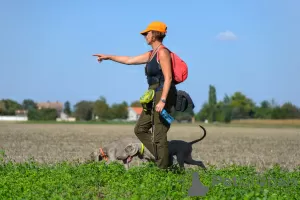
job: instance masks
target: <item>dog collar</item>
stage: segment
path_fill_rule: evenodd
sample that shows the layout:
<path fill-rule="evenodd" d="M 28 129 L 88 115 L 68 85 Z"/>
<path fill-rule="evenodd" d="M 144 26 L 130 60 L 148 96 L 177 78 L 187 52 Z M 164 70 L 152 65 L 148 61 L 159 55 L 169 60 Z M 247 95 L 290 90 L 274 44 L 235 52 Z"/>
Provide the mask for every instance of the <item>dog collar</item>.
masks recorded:
<path fill-rule="evenodd" d="M 102 148 L 99 148 L 100 153 L 103 158 L 107 161 L 108 161 L 108 158 L 106 154 L 104 153 Z"/>
<path fill-rule="evenodd" d="M 143 154 L 144 152 L 144 145 L 145 144 L 141 143 L 141 152 L 139 153 Z"/>

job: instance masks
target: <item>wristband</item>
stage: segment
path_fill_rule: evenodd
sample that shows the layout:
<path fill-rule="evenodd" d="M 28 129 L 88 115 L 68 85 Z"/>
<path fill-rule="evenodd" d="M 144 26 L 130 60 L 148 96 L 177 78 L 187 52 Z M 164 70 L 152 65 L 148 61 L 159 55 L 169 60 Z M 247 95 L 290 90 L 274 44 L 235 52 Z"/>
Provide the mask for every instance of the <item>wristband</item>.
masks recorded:
<path fill-rule="evenodd" d="M 162 102 L 165 103 L 166 103 L 166 100 L 165 99 L 161 99 Z"/>

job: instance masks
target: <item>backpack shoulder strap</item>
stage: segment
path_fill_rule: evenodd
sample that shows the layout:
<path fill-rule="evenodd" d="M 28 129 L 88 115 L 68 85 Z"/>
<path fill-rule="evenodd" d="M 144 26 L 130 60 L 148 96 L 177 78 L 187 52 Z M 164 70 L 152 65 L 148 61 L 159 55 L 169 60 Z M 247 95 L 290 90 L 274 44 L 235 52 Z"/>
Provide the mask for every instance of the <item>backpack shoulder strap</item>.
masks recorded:
<path fill-rule="evenodd" d="M 159 49 L 157 52 L 157 61 L 159 64 Z M 168 50 L 170 52 L 171 52 L 168 48 L 163 45 L 159 48 L 164 48 Z"/>
<path fill-rule="evenodd" d="M 151 59 L 151 57 L 153 53 L 153 50 L 148 51 L 149 53 L 148 63 Z"/>

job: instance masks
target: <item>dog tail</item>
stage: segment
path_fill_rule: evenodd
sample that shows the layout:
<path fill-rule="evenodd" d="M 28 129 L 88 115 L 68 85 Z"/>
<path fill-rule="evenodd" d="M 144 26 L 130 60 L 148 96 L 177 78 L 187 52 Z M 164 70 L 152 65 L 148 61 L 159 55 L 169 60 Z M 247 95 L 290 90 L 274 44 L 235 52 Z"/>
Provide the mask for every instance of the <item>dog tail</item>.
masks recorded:
<path fill-rule="evenodd" d="M 198 142 L 202 140 L 206 137 L 206 130 L 203 126 L 199 125 L 199 126 L 203 131 L 204 132 L 203 136 L 199 139 L 197 139 L 193 141 L 189 142 L 189 144 L 193 145 L 193 144 Z"/>

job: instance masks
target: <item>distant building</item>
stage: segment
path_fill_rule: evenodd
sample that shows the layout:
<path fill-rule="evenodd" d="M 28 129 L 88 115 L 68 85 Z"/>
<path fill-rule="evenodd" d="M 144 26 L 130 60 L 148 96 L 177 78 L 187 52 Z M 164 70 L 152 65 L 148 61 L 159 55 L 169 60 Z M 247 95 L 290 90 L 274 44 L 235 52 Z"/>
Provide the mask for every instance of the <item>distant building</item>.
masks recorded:
<path fill-rule="evenodd" d="M 0 116 L 0 121 L 28 121 L 28 116 L 27 118 L 28 111 L 26 110 L 16 110 L 15 113 L 15 115 L 11 116 Z"/>
<path fill-rule="evenodd" d="M 55 102 L 43 102 L 37 103 L 37 108 L 40 109 L 45 108 L 49 108 L 56 109 L 59 115 L 63 110 L 63 103 L 57 101 Z"/>
<path fill-rule="evenodd" d="M 27 118 L 28 111 L 26 110 L 16 110 L 15 112 L 15 116 L 19 116 L 23 117 L 26 116 Z"/>
<path fill-rule="evenodd" d="M 63 111 L 63 103 L 57 101 L 55 102 L 51 102 L 47 101 L 49 102 L 40 102 L 35 105 L 37 105 L 37 109 L 44 109 L 48 108 L 55 109 L 57 111 L 57 115 L 60 116 Z"/>
<path fill-rule="evenodd" d="M 63 112 L 63 107 L 64 109 L 63 103 L 57 101 L 55 102 L 51 102 L 47 101 L 49 102 L 43 102 L 37 103 L 37 109 L 50 108 L 55 109 L 57 112 L 58 118 L 57 116 L 56 121 L 76 121 L 76 118 L 68 116 L 68 115 Z"/>
<path fill-rule="evenodd" d="M 68 116 L 68 115 L 63 112 L 61 112 L 59 117 L 55 119 L 57 120 L 55 121 L 64 121 L 75 122 L 76 120 L 76 118 Z"/>
<path fill-rule="evenodd" d="M 143 108 L 141 107 L 128 107 L 128 116 L 127 121 L 137 121 L 139 118 L 143 110 Z"/>

